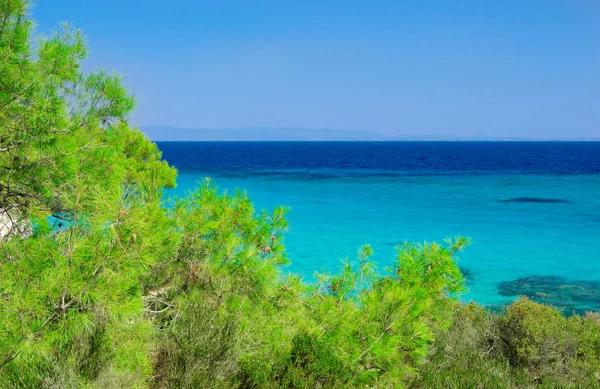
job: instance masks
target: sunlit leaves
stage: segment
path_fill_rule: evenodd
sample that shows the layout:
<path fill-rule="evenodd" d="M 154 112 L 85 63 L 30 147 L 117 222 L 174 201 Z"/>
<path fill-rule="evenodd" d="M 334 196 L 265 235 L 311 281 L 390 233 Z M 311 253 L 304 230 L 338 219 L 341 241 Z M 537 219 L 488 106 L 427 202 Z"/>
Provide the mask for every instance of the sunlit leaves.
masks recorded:
<path fill-rule="evenodd" d="M 179 236 L 170 226 L 162 201 L 162 188 L 174 185 L 175 171 L 162 161 L 157 146 L 127 124 L 126 119 L 134 105 L 133 98 L 122 85 L 121 77 L 100 72 L 89 75 L 81 74 L 80 64 L 87 52 L 82 32 L 64 24 L 53 37 L 40 39 L 33 55 L 29 45 L 31 22 L 27 13 L 27 2 L 10 0 L 0 4 L 0 187 L 0 208 L 17 221 L 12 225 L 31 224 L 32 236 L 10 232 L 0 240 L 0 332 L 0 382 L 9 386 L 30 387 L 71 385 L 77 387 L 109 376 L 129 387 L 145 385 L 150 371 L 151 326 L 144 314 L 141 280 L 158 259 L 169 255 Z"/>

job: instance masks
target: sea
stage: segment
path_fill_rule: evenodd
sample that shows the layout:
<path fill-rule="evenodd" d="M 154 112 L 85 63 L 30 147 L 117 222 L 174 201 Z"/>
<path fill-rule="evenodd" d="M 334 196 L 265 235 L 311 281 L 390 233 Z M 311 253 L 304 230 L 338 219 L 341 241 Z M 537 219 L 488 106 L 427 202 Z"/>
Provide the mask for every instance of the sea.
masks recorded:
<path fill-rule="evenodd" d="M 502 307 L 521 294 L 544 303 L 553 304 L 567 312 L 600 311 L 600 142 L 414 142 L 157 142 L 165 159 L 179 170 L 178 185 L 170 194 L 181 197 L 197 186 L 204 177 L 211 177 L 221 189 L 229 191 L 239 188 L 246 190 L 257 210 L 270 210 L 279 205 L 290 206 L 288 217 L 290 226 L 285 241 L 291 264 L 283 270 L 299 274 L 307 281 L 313 280 L 315 271 L 336 272 L 344 259 L 354 259 L 360 246 L 368 242 L 374 250 L 374 260 L 382 270 L 394 263 L 397 244 L 404 242 L 443 241 L 447 237 L 462 236 L 470 237 L 473 243 L 460 254 L 457 261 L 466 276 L 468 290 L 459 296 L 464 302 L 473 301 L 493 308 Z"/>

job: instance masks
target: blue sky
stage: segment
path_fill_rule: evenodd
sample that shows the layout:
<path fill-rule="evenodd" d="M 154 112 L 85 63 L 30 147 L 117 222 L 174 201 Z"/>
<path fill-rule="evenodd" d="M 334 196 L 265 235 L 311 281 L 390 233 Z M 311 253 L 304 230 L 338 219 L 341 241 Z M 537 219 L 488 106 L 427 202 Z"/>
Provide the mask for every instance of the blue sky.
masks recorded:
<path fill-rule="evenodd" d="M 236 1 L 220 0 L 38 0 L 32 12 L 41 34 L 55 29 L 59 21 L 69 21 L 86 32 L 91 52 L 85 66 L 89 70 L 102 68 L 124 73 L 139 103 L 132 120 L 139 125 L 161 125 L 197 128 L 270 127 L 295 127 L 366 130 L 386 134 L 440 134 L 536 137 L 600 137 L 600 1 L 594 0 L 351 1 L 323 0 Z"/>

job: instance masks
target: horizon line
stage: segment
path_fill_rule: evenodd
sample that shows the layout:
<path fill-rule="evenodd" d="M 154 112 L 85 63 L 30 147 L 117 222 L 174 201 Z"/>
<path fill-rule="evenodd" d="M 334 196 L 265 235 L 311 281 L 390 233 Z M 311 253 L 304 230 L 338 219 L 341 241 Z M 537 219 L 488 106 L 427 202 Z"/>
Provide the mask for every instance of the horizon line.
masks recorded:
<path fill-rule="evenodd" d="M 321 131 L 325 132 L 322 139 L 312 133 L 310 138 L 304 139 L 296 133 L 287 134 L 283 132 L 277 135 L 295 137 L 299 139 L 276 139 L 275 134 L 262 134 L 264 139 L 243 139 L 247 133 L 237 137 L 242 139 L 190 139 L 156 140 L 162 142 L 295 142 L 330 142 L 334 141 L 355 142 L 369 142 L 426 141 L 430 142 L 437 141 L 446 141 L 453 142 L 457 141 L 472 142 L 525 142 L 538 141 L 551 142 L 558 141 L 581 142 L 595 142 L 600 141 L 600 137 L 588 136 L 566 137 L 541 137 L 497 136 L 478 134 L 465 135 L 432 133 L 426 134 L 401 134 L 384 134 L 368 130 L 320 128 L 292 127 L 251 126 L 237 127 L 207 128 L 182 127 L 163 125 L 138 125 L 137 128 L 148 136 L 151 140 L 156 141 L 152 138 L 164 138 L 158 134 L 149 134 L 147 130 L 154 131 L 159 130 L 178 130 L 200 133 L 212 132 L 214 137 L 214 132 L 254 131 L 258 134 L 262 131 L 280 130 L 317 132 Z M 362 135 L 351 136 L 347 133 L 358 133 Z"/>

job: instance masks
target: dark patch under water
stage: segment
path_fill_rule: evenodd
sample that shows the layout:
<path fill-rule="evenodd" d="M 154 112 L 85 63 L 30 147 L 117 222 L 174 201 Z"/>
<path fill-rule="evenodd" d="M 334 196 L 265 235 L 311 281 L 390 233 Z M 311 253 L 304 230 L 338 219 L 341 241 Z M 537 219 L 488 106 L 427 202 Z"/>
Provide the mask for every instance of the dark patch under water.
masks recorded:
<path fill-rule="evenodd" d="M 584 313 L 587 311 L 600 311 L 600 281 L 578 280 L 568 280 L 562 277 L 556 276 L 530 276 L 511 281 L 501 282 L 498 286 L 498 291 L 501 296 L 525 296 L 537 302 L 553 305 L 567 313 Z"/>
<path fill-rule="evenodd" d="M 459 266 L 459 270 L 460 270 L 465 280 L 467 285 L 471 284 L 474 281 L 475 277 L 475 272 L 472 270 L 468 268 L 461 266 Z"/>
<path fill-rule="evenodd" d="M 571 204 L 572 202 L 568 200 L 562 199 L 549 198 L 527 197 L 518 197 L 502 200 L 499 202 L 506 203 L 544 203 L 565 204 Z"/>

